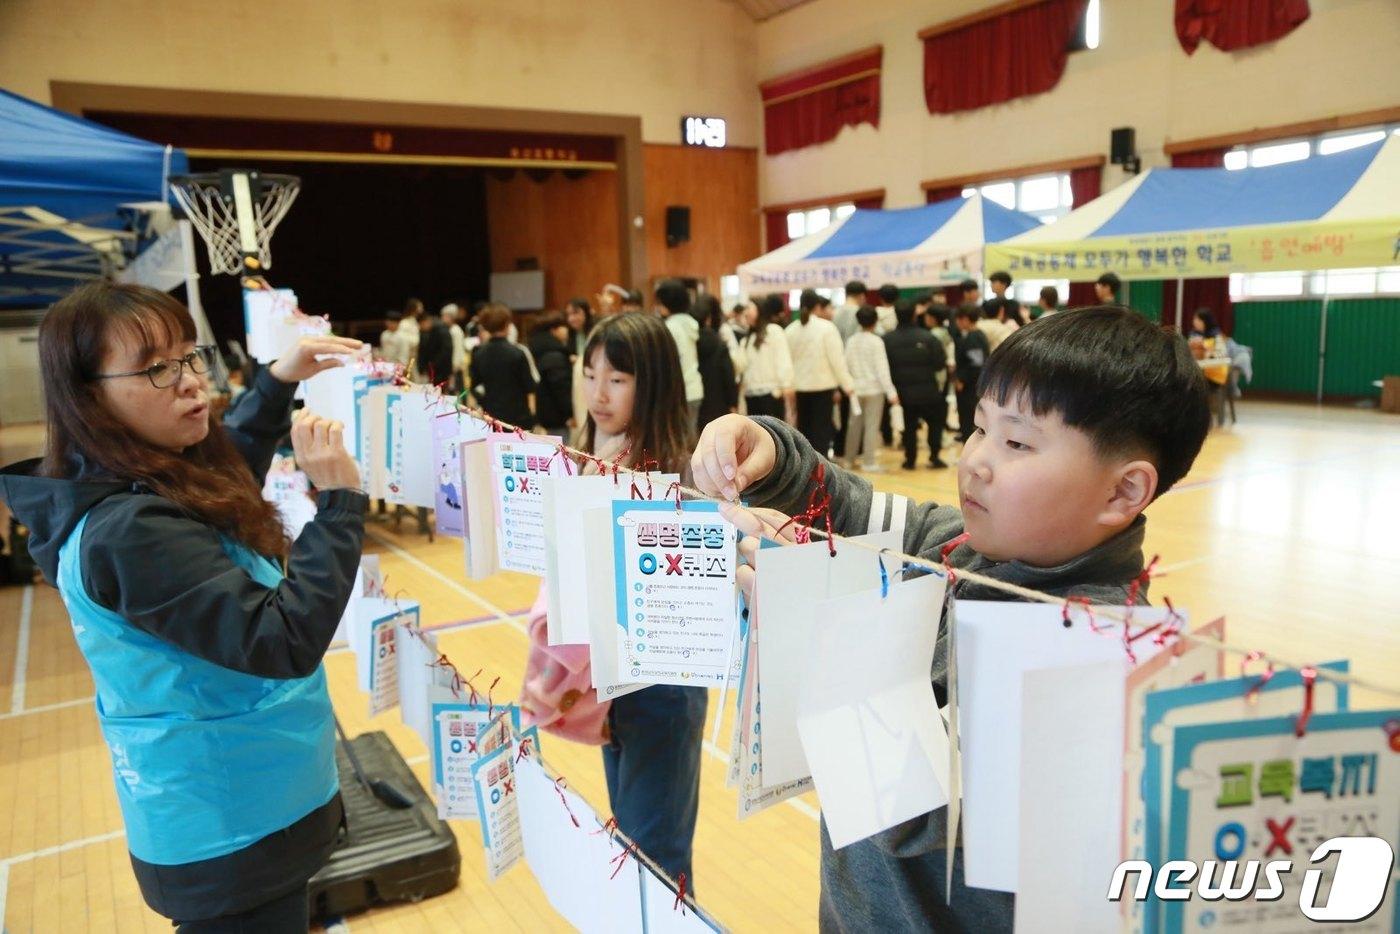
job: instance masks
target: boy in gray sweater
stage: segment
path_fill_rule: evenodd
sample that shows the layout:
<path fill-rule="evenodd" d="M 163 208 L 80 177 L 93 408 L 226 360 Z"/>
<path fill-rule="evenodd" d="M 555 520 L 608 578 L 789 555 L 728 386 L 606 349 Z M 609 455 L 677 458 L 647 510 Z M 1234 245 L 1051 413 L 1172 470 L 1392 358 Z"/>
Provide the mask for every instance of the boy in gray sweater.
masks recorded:
<path fill-rule="evenodd" d="M 974 430 L 957 465 L 961 509 L 873 491 L 869 481 L 823 460 L 798 433 L 778 419 L 726 416 L 707 426 L 691 462 L 696 486 L 703 492 L 769 509 L 725 508 L 746 536 L 740 547 L 752 563 L 760 536 L 775 538 L 786 516 L 805 507 L 818 463 L 823 464 L 833 531 L 843 536 L 902 529 L 904 551 L 940 562 L 945 545 L 966 536 L 945 558 L 950 566 L 1055 595 L 1105 604 L 1124 604 L 1130 584 L 1143 572 L 1144 508 L 1186 474 L 1204 442 L 1210 421 L 1205 381 L 1184 340 L 1120 306 L 1099 306 L 1046 317 L 1010 335 L 990 358 L 981 378 Z M 975 931 L 1012 930 L 1014 895 L 963 886 L 961 848 L 954 852 L 953 898 L 945 903 L 945 809 L 940 809 L 835 851 L 823 825 L 820 924 L 824 932 L 892 930 Z M 974 600 L 1014 600 L 1002 591 L 960 578 L 951 586 L 955 598 Z M 946 627 L 940 627 L 932 675 L 937 702 L 946 704 Z M 753 570 L 743 568 L 739 584 L 751 593 Z"/>

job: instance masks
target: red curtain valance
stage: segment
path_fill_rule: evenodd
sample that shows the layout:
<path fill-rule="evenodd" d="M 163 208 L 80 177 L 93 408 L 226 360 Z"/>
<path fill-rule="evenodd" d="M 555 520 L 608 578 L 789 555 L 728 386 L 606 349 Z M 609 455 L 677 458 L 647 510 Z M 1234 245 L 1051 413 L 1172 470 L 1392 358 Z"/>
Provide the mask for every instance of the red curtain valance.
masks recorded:
<path fill-rule="evenodd" d="M 1188 54 L 1193 54 L 1202 40 L 1208 41 L 1224 52 L 1251 47 L 1274 41 L 1288 34 L 1310 17 L 1309 0 L 1175 0 L 1175 25 L 1180 44 Z"/>
<path fill-rule="evenodd" d="M 944 186 L 946 187 L 925 189 L 926 204 L 930 204 L 951 199 L 960 196 L 964 186 Z"/>
<path fill-rule="evenodd" d="M 795 74 L 772 79 L 759 85 L 764 105 L 765 147 L 768 156 L 832 140 L 844 126 L 868 123 L 878 127 L 880 115 L 880 74 L 882 62 L 882 46 Z"/>
<path fill-rule="evenodd" d="M 1064 71 L 1068 49 L 1084 13 L 1087 0 L 1048 0 L 929 36 L 924 41 L 924 82 L 926 103 L 930 113 L 950 113 L 971 110 L 1050 90 L 1060 81 Z"/>

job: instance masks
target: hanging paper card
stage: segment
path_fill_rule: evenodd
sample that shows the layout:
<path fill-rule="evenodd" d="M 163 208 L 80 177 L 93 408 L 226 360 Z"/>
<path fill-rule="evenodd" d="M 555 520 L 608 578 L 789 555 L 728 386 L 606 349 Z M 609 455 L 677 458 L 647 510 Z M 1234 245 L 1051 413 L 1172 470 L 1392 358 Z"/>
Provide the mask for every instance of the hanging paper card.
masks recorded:
<path fill-rule="evenodd" d="M 610 506 L 585 511 L 583 515 L 584 536 L 580 554 L 587 571 L 589 618 L 590 671 L 592 684 L 601 699 L 610 699 L 640 690 L 646 684 L 624 680 L 618 669 L 615 574 L 613 540 L 613 514 Z"/>
<path fill-rule="evenodd" d="M 359 424 L 359 461 L 362 489 L 373 499 L 383 499 L 386 494 L 385 486 L 388 451 L 386 430 L 388 426 L 388 397 L 396 392 L 392 387 L 380 384 L 370 388 L 360 399 Z"/>
<path fill-rule="evenodd" d="M 341 422 L 344 427 L 343 438 L 346 448 L 363 468 L 364 462 L 362 447 L 362 401 L 372 388 L 389 385 L 390 376 L 373 367 L 356 363 L 323 371 L 302 384 L 307 409 L 319 416 Z"/>
<path fill-rule="evenodd" d="M 496 507 L 498 560 L 501 568 L 541 576 L 545 574 L 545 545 L 540 478 L 546 476 L 561 476 L 564 472 L 563 458 L 557 452 L 557 443 L 534 436 L 526 436 L 525 441 L 515 434 L 497 433 L 489 436 Z"/>
<path fill-rule="evenodd" d="M 522 859 L 524 852 L 515 784 L 514 763 L 515 747 L 508 741 L 483 756 L 470 768 L 486 857 L 489 880 L 493 882 Z M 496 723 L 506 730 L 504 719 L 497 719 L 489 731 L 497 730 Z"/>
<path fill-rule="evenodd" d="M 350 596 L 332 639 L 332 645 L 340 643 L 348 643 L 353 647 L 360 644 L 354 640 L 356 614 L 362 601 L 365 597 L 382 594 L 382 576 L 379 569 L 379 555 L 362 555 Z"/>
<path fill-rule="evenodd" d="M 433 417 L 437 407 L 429 393 L 417 390 L 393 391 L 386 398 L 386 460 L 385 499 L 388 503 L 429 508 L 435 504 L 433 464 L 431 460 Z"/>
<path fill-rule="evenodd" d="M 525 756 L 515 763 L 519 813 L 526 860 L 553 908 L 575 928 L 587 934 L 594 932 L 642 932 L 638 861 L 603 826 L 587 802 L 562 785 L 552 781 L 535 757 Z"/>
<path fill-rule="evenodd" d="M 375 673 L 374 662 L 378 646 L 374 638 L 374 627 L 386 625 L 402 614 L 410 614 L 416 626 L 418 618 L 418 603 L 411 601 L 397 602 L 380 596 L 362 598 L 354 602 L 356 613 L 350 633 L 350 644 L 357 660 L 357 685 L 361 691 L 373 694 Z"/>
<path fill-rule="evenodd" d="M 436 533 L 440 536 L 462 538 L 465 532 L 464 521 L 462 475 L 460 447 L 467 442 L 483 440 L 488 432 L 487 426 L 476 418 L 459 412 L 453 402 L 444 400 L 435 407 L 431 422 L 433 441 L 432 455 L 435 520 Z"/>
<path fill-rule="evenodd" d="M 619 670 L 632 679 L 643 683 L 700 686 L 719 685 L 727 676 L 729 648 L 737 621 L 734 602 L 736 542 L 735 527 L 719 514 L 719 504 L 711 501 L 684 501 L 679 511 L 673 501 L 613 501 L 616 576 L 616 642 Z"/>
<path fill-rule="evenodd" d="M 249 290 L 243 291 L 247 351 L 257 362 L 267 364 L 279 358 L 303 336 L 330 334 L 330 322 L 323 317 L 308 316 L 299 311 L 296 293 L 289 289 L 271 289 Z"/>
<path fill-rule="evenodd" d="M 587 575 L 591 572 L 586 561 L 580 560 L 582 550 L 579 545 L 583 538 L 583 512 L 588 509 L 608 508 L 626 487 L 620 488 L 617 479 L 604 476 L 567 475 L 544 478 L 542 482 L 544 519 L 549 641 L 550 645 L 588 643 L 590 608 L 588 598 Z M 653 477 L 648 486 L 659 496 L 680 478 L 675 474 L 660 474 Z"/>
<path fill-rule="evenodd" d="M 1167 810 L 1172 791 L 1175 731 L 1180 726 L 1229 721 L 1260 720 L 1295 714 L 1302 708 L 1304 691 L 1300 672 L 1284 669 L 1261 681 L 1260 675 L 1197 684 L 1149 693 L 1145 699 L 1143 721 L 1145 753 L 1142 786 L 1144 801 L 1144 858 L 1155 867 L 1165 860 Z M 1319 677 L 1313 691 L 1313 707 L 1317 713 L 1332 713 L 1349 709 L 1348 686 Z M 1143 930 L 1154 933 L 1162 930 L 1161 901 L 1152 896 L 1141 913 Z M 1325 662 L 1317 667 L 1344 673 L 1350 669 L 1348 661 Z"/>
<path fill-rule="evenodd" d="M 413 729 L 427 748 L 432 746 L 432 727 L 430 701 L 430 688 L 434 663 L 439 657 L 436 634 L 401 625 L 397 630 L 398 682 L 398 703 L 404 724 Z"/>
<path fill-rule="evenodd" d="M 461 466 L 462 486 L 464 562 L 467 576 L 473 580 L 490 576 L 500 570 L 497 559 L 495 507 L 489 443 L 483 440 L 459 444 L 458 450 Z"/>
<path fill-rule="evenodd" d="M 672 887 L 653 873 L 646 866 L 641 869 L 641 905 L 643 917 L 643 930 L 648 934 L 704 934 L 708 932 L 720 932 L 725 929 L 716 921 L 688 901 L 681 901 Z"/>
<path fill-rule="evenodd" d="M 1021 817 L 1018 810 L 1022 783 L 1022 679 L 1025 671 L 1118 661 L 1126 664 L 1121 625 L 1102 624 L 1103 633 L 1095 633 L 1083 614 L 1074 614 L 1071 628 L 1065 629 L 1060 606 L 960 600 L 957 607 L 961 773 L 966 884 L 975 887 L 1017 892 Z M 1146 626 L 1167 619 L 1167 610 L 1136 608 L 1135 619 Z M 1125 703 L 1125 682 L 1120 680 L 1117 689 L 1099 701 L 1117 707 L 1120 725 Z M 1149 641 L 1136 651 L 1142 661 L 1160 649 Z M 1122 760 L 1122 728 L 1113 737 Z M 1103 608 L 1121 615 L 1125 608 Z M 1113 813 L 1116 827 L 1122 812 Z"/>
<path fill-rule="evenodd" d="M 407 624 L 416 627 L 418 623 L 418 612 L 416 607 L 409 611 L 399 611 L 392 616 L 373 621 L 369 628 L 372 649 L 370 664 L 370 717 L 398 706 L 399 659 L 397 652 L 398 635 L 396 629 Z"/>
<path fill-rule="evenodd" d="M 763 705 L 762 768 L 765 784 L 774 785 L 805 778 L 810 774 L 797 730 L 797 710 L 801 684 L 805 676 L 812 624 L 821 601 L 869 589 L 879 583 L 878 559 L 865 548 L 839 548 L 833 557 L 825 541 L 761 549 L 757 557 L 756 606 L 761 647 L 761 680 L 757 686 Z M 855 539 L 881 549 L 900 550 L 902 533 L 892 531 L 860 536 Z"/>
<path fill-rule="evenodd" d="M 472 780 L 472 768 L 482 756 L 508 742 L 511 728 L 518 730 L 520 722 L 519 708 L 504 708 L 484 702 L 445 701 L 432 703 L 433 733 L 432 740 L 434 795 L 437 801 L 439 816 L 443 819 L 478 819 L 476 796 Z"/>
<path fill-rule="evenodd" d="M 1262 931 L 1303 931 L 1323 928 L 1318 921 L 1332 920 L 1331 930 L 1385 933 L 1400 930 L 1400 880 L 1391 876 L 1392 855 L 1400 849 L 1400 709 L 1313 714 L 1302 737 L 1295 736 L 1296 715 L 1176 727 L 1172 752 L 1168 840 L 1164 857 L 1189 862 L 1212 873 L 1211 882 L 1220 886 L 1222 873 L 1238 864 L 1246 881 L 1254 862 L 1291 861 L 1292 871 L 1280 873 L 1283 896 L 1265 900 L 1258 891 L 1272 887 L 1261 869 L 1250 897 L 1243 899 L 1171 901 L 1164 905 L 1165 932 Z M 1188 889 L 1207 880 L 1182 879 L 1173 888 Z M 1237 876 L 1234 887 L 1251 888 Z"/>
<path fill-rule="evenodd" d="M 1019 758 L 1021 778 L 1016 808 L 1019 818 L 1017 847 L 1015 931 L 1029 934 L 1045 930 L 1045 919 L 1082 934 L 1114 934 L 1122 924 L 1118 905 L 1103 898 L 1104 886 L 1119 861 L 1121 839 L 1124 688 L 1129 663 L 1120 646 L 1117 657 L 1096 664 L 1027 670 L 1022 673 Z M 977 779 L 969 774 L 965 794 Z"/>
<path fill-rule="evenodd" d="M 833 847 L 837 849 L 948 804 L 949 739 L 929 679 L 944 601 L 945 580 L 932 574 L 889 585 L 887 597 L 878 589 L 821 602 L 812 621 L 812 643 L 799 700 L 798 729 Z"/>

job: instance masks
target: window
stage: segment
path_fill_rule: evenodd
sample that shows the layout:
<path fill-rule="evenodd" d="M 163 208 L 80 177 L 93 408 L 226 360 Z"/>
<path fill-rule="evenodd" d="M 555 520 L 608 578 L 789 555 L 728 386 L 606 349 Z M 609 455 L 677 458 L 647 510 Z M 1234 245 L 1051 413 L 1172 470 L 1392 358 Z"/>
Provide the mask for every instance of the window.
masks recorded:
<path fill-rule="evenodd" d="M 722 307 L 727 309 L 744 300 L 738 275 L 722 275 L 720 279 L 720 296 Z"/>
<path fill-rule="evenodd" d="M 1361 296 L 1400 293 L 1400 266 L 1309 272 L 1279 272 L 1234 274 L 1230 275 L 1230 291 L 1232 299 L 1339 296 Z M 1239 147 L 1224 154 L 1224 167 L 1229 170 L 1277 165 L 1338 153 L 1382 141 L 1389 133 L 1400 134 L 1400 124 L 1377 127 L 1345 130 L 1306 139 L 1278 141 Z"/>
<path fill-rule="evenodd" d="M 855 205 L 850 202 L 839 204 L 789 212 L 786 218 L 788 236 L 791 241 L 810 234 L 816 233 L 825 228 L 835 221 L 843 220 L 855 211 Z"/>
<path fill-rule="evenodd" d="M 1088 0 L 1083 16 L 1079 22 L 1075 34 L 1070 40 L 1069 51 L 1073 52 L 1098 49 L 1101 37 L 1100 20 L 1100 0 Z"/>
<path fill-rule="evenodd" d="M 980 192 L 984 198 L 1008 208 L 1033 215 L 1044 224 L 1053 223 L 1070 211 L 1073 199 L 1068 172 L 992 182 L 962 189 L 964 199 Z M 1025 305 L 1034 305 L 1038 300 L 1042 286 L 1056 286 L 1063 301 L 1068 295 L 1069 281 L 1062 279 L 1020 279 L 1013 281 L 1009 294 Z M 984 297 L 991 298 L 993 294 L 988 283 Z"/>

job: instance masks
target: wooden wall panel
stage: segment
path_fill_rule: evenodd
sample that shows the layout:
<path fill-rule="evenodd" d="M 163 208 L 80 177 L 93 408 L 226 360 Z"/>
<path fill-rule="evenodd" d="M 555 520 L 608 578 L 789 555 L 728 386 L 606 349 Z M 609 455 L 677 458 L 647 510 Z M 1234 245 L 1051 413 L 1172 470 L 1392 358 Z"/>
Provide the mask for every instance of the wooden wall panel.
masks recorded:
<path fill-rule="evenodd" d="M 755 149 L 735 148 L 717 150 L 661 144 L 644 144 L 645 223 L 648 263 L 652 279 L 670 275 L 704 277 L 708 291 L 719 292 L 719 276 L 734 273 L 738 264 L 760 255 L 760 219 L 758 199 L 757 154 Z M 665 210 L 668 205 L 690 206 L 691 236 L 690 242 L 668 249 L 665 240 Z"/>
<path fill-rule="evenodd" d="M 486 191 L 492 271 L 515 271 L 518 258 L 535 257 L 545 272 L 547 306 L 558 309 L 573 295 L 592 296 L 607 282 L 621 282 L 617 219 L 618 179 L 614 171 L 591 171 L 573 180 L 556 171 L 540 182 L 519 171 L 504 179 L 488 172 Z"/>

